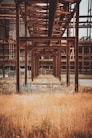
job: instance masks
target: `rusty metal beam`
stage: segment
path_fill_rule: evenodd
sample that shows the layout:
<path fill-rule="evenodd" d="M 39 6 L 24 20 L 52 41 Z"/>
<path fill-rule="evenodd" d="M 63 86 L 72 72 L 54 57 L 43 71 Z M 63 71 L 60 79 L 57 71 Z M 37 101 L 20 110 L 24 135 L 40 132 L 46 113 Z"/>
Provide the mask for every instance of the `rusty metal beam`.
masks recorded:
<path fill-rule="evenodd" d="M 66 85 L 69 86 L 69 56 L 70 52 L 69 48 L 70 50 L 69 45 L 69 40 L 67 40 L 66 55 L 66 59 L 67 57 L 66 61 L 67 59 L 66 64 L 67 64 L 66 71 Z M 69 37 L 69 24 L 67 27 L 67 37 Z M 69 11 L 69 2 L 66 6 L 66 10 Z"/>
<path fill-rule="evenodd" d="M 56 53 L 56 60 L 55 65 L 56 77 L 58 77 L 58 55 Z"/>
<path fill-rule="evenodd" d="M 55 17 L 57 4 L 57 0 L 50 0 L 50 4 L 49 8 L 50 6 L 49 11 L 49 19 L 48 32 L 48 36 L 52 36 L 52 32 L 54 23 L 54 19 Z"/>
<path fill-rule="evenodd" d="M 53 74 L 55 77 L 55 54 L 53 57 Z"/>
<path fill-rule="evenodd" d="M 59 67 L 58 74 L 59 79 L 61 82 L 61 52 L 62 51 L 58 50 L 58 63 Z"/>
<path fill-rule="evenodd" d="M 33 40 L 38 41 L 51 40 L 74 40 L 76 38 L 74 37 L 61 37 L 63 36 L 59 37 L 49 37 L 51 36 L 47 37 L 48 36 L 44 37 L 38 36 L 40 37 L 20 37 L 20 41 L 32 41 Z"/>
<path fill-rule="evenodd" d="M 67 58 L 66 65 L 67 63 L 66 74 L 66 83 L 68 87 L 69 85 L 69 65 L 70 67 L 69 62 L 69 52 L 70 54 L 69 49 L 69 41 L 67 41 L 67 46 L 66 50 Z"/>
<path fill-rule="evenodd" d="M 16 3 L 16 90 L 19 94 L 20 88 L 20 75 L 19 71 L 20 73 L 19 68 L 19 59 L 20 55 L 19 54 L 20 46 L 19 33 L 19 16 L 20 14 L 19 5 L 20 4 Z"/>
<path fill-rule="evenodd" d="M 4 45 L 2 45 L 3 54 L 2 67 L 3 74 L 3 78 L 5 78 L 5 66 L 4 57 L 5 51 L 4 53 L 5 48 L 4 50 Z"/>
<path fill-rule="evenodd" d="M 31 65 L 32 63 L 31 70 L 31 78 L 33 82 L 34 76 L 34 72 L 33 74 L 34 68 L 34 49 L 32 49 L 31 54 L 32 61 Z"/>
<path fill-rule="evenodd" d="M 73 16 L 76 11 L 77 6 L 78 6 L 81 1 L 82 0 L 78 0 L 74 8 L 67 21 L 64 26 L 64 30 L 63 30 L 61 35 L 62 37 L 64 33 L 70 22 L 73 17 Z"/>
<path fill-rule="evenodd" d="M 27 85 L 27 42 L 26 40 L 25 45 L 26 45 L 25 50 L 25 85 Z M 27 26 L 26 19 L 27 21 L 27 16 L 25 15 L 25 37 L 27 37 Z M 27 8 L 27 6 L 25 2 L 25 12 L 26 14 Z"/>
<path fill-rule="evenodd" d="M 66 47 L 64 46 L 38 46 L 32 45 L 30 46 L 29 44 L 28 48 L 31 49 L 40 49 L 38 50 L 43 49 L 50 49 L 48 50 L 53 49 L 59 49 L 63 47 Z"/>
<path fill-rule="evenodd" d="M 75 43 L 75 92 L 78 92 L 78 36 L 79 30 L 78 30 L 79 16 L 79 3 L 76 8 L 76 25 L 75 36 L 76 34 Z"/>
<path fill-rule="evenodd" d="M 39 56 L 36 56 L 35 59 L 35 76 L 37 77 L 39 74 Z"/>

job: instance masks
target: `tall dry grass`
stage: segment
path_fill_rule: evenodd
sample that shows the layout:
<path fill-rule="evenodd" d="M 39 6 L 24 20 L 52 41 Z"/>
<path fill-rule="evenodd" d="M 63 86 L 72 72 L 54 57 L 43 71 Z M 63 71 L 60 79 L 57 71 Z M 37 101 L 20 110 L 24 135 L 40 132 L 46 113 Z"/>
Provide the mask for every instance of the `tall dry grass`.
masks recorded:
<path fill-rule="evenodd" d="M 87 94 L 81 93 L 77 94 L 73 94 L 53 93 L 44 93 L 46 94 L 40 93 L 41 94 L 33 93 L 35 94 L 23 95 L 0 95 L 0 138 L 92 138 L 92 94 L 87 93 Z"/>

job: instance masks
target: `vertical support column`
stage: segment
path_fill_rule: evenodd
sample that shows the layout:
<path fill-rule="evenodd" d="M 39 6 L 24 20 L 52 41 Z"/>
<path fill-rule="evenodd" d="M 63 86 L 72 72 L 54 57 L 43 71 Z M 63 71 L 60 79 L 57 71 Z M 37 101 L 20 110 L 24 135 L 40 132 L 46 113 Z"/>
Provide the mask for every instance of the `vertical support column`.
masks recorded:
<path fill-rule="evenodd" d="M 62 73 L 61 66 L 61 61 L 62 63 L 61 58 L 61 48 L 59 49 L 60 59 L 60 78 L 59 78 L 61 82 L 61 71 Z M 60 41 L 60 48 L 61 46 L 61 39 Z"/>
<path fill-rule="evenodd" d="M 59 78 L 59 56 L 57 51 L 56 62 L 56 72 L 57 76 L 55 77 Z"/>
<path fill-rule="evenodd" d="M 59 77 L 59 56 L 58 51 L 57 49 L 55 54 L 54 61 L 54 73 L 55 77 Z"/>
<path fill-rule="evenodd" d="M 27 85 L 27 42 L 25 42 L 25 85 Z M 27 19 L 26 20 L 27 16 L 25 15 L 25 37 L 27 37 L 27 21 L 26 23 Z M 26 14 L 27 9 L 27 5 L 25 1 L 25 12 Z"/>
<path fill-rule="evenodd" d="M 32 63 L 31 68 L 32 71 L 31 72 L 31 78 L 33 82 L 34 76 L 34 72 L 33 74 L 34 68 L 34 61 L 33 63 L 34 55 L 34 50 L 32 48 L 31 54 L 32 60 L 31 65 Z"/>
<path fill-rule="evenodd" d="M 35 56 L 35 77 L 37 77 L 37 56 Z"/>
<path fill-rule="evenodd" d="M 54 63 L 54 55 L 53 58 L 53 75 L 55 75 Z"/>
<path fill-rule="evenodd" d="M 34 54 L 33 63 L 34 67 L 33 74 L 35 75 L 33 75 L 35 79 L 36 75 L 36 56 Z"/>
<path fill-rule="evenodd" d="M 56 56 L 53 56 L 53 75 L 56 76 L 55 68 L 57 67 L 55 67 L 56 61 Z"/>
<path fill-rule="evenodd" d="M 35 65 L 36 71 L 35 69 L 36 73 L 35 72 L 36 76 L 37 77 L 39 73 L 39 56 L 36 57 Z"/>
<path fill-rule="evenodd" d="M 19 81 L 20 79 L 19 66 L 19 51 L 20 47 L 19 34 L 19 18 L 20 12 L 19 8 L 19 4 L 17 1 L 16 6 L 16 91 L 19 92 L 20 90 L 20 85 Z"/>
<path fill-rule="evenodd" d="M 89 47 L 89 73 L 91 73 L 91 47 Z"/>
<path fill-rule="evenodd" d="M 84 45 L 82 48 L 82 73 L 84 73 Z"/>
<path fill-rule="evenodd" d="M 60 62 L 61 58 L 61 53 L 59 48 L 56 53 L 56 77 L 60 79 L 60 72 L 61 74 L 60 69 L 61 71 L 60 67 L 61 63 L 60 64 L 61 60 Z"/>
<path fill-rule="evenodd" d="M 37 56 L 35 56 L 35 77 L 37 77 Z"/>
<path fill-rule="evenodd" d="M 58 77 L 58 59 L 57 50 L 56 52 L 56 56 L 55 69 L 55 76 Z"/>
<path fill-rule="evenodd" d="M 2 45 L 3 49 L 3 61 L 2 66 L 3 74 L 3 78 L 5 78 L 5 69 L 4 56 L 4 45 Z"/>
<path fill-rule="evenodd" d="M 56 56 L 56 77 L 59 78 L 60 72 L 60 61 L 59 63 L 60 60 L 59 55 L 59 51 L 58 49 Z"/>
<path fill-rule="evenodd" d="M 69 86 L 69 53 L 70 55 L 69 46 L 69 40 L 67 40 L 66 55 L 67 60 L 66 65 L 67 63 L 66 72 L 66 85 Z M 69 37 L 69 24 L 67 27 L 67 37 Z M 66 10 L 69 11 L 69 3 L 67 3 L 66 6 Z"/>
<path fill-rule="evenodd" d="M 78 29 L 79 25 L 78 26 L 79 22 L 79 5 L 78 3 L 76 10 L 76 25 L 75 32 L 76 30 L 75 35 L 76 35 L 75 40 L 75 92 L 78 92 L 78 33 L 79 33 Z"/>
<path fill-rule="evenodd" d="M 34 49 L 32 49 L 32 82 L 33 80 L 36 75 L 36 57 L 34 51 Z"/>
<path fill-rule="evenodd" d="M 68 87 L 69 85 L 69 58 L 70 60 L 69 56 L 69 52 L 70 54 L 69 49 L 69 40 L 67 40 L 67 46 L 66 50 L 67 60 L 67 65 L 66 72 L 67 70 L 66 79 L 66 83 Z M 68 37 L 68 36 L 67 35 L 67 37 Z"/>
<path fill-rule="evenodd" d="M 58 63 L 59 67 L 59 71 L 58 69 L 59 75 L 58 73 L 59 77 L 58 75 L 60 81 L 61 79 L 61 52 L 59 48 L 58 53 L 59 55 L 58 58 L 59 65 Z"/>
<path fill-rule="evenodd" d="M 38 75 L 38 55 L 36 58 L 36 78 Z"/>
<path fill-rule="evenodd" d="M 37 77 L 39 74 L 39 55 L 38 58 L 38 63 L 37 61 L 38 66 Z"/>
<path fill-rule="evenodd" d="M 53 57 L 53 74 L 54 76 L 59 78 L 61 81 L 61 52 L 59 48 L 56 52 L 55 50 L 55 55 Z"/>

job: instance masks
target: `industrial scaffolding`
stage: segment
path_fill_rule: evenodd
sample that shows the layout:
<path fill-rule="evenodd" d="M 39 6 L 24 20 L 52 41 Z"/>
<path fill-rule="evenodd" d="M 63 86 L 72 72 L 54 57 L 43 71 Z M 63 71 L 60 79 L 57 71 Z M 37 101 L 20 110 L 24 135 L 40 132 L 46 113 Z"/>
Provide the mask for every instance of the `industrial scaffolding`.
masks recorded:
<path fill-rule="evenodd" d="M 65 70 L 66 76 L 66 83 L 69 87 L 69 78 L 70 70 L 74 71 L 75 77 L 75 91 L 78 92 L 78 72 L 84 71 L 88 69 L 91 73 L 92 65 L 91 59 L 92 53 L 92 43 L 91 39 L 92 23 L 92 1 L 88 1 L 88 15 L 79 16 L 79 7 L 81 0 L 30 0 L 16 0 L 8 1 L 8 3 L 4 0 L 0 0 L 0 30 L 3 30 L 2 34 L 0 31 L 0 48 L 2 52 L 0 54 L 0 59 L 1 67 L 3 71 L 3 77 L 5 77 L 5 66 L 10 66 L 11 63 L 16 69 L 16 91 L 19 92 L 20 90 L 20 66 L 23 66 L 25 69 L 25 85 L 27 85 L 28 76 L 27 73 L 29 67 L 31 71 L 31 77 L 32 81 L 38 76 L 40 71 L 41 65 L 46 64 L 44 65 L 50 64 L 52 70 L 52 74 L 56 77 L 60 79 L 62 77 L 61 73 Z M 80 41 L 78 37 L 79 35 L 79 28 L 87 28 L 87 34 L 86 39 L 84 36 Z M 84 61 L 85 59 L 85 48 L 83 47 L 88 47 L 89 61 L 88 60 L 89 65 L 86 65 Z M 81 19 L 88 19 L 85 21 L 79 19 Z M 78 54 L 82 53 L 82 57 Z M 71 63 L 74 63 L 72 68 Z M 66 65 L 62 66 L 64 62 Z"/>

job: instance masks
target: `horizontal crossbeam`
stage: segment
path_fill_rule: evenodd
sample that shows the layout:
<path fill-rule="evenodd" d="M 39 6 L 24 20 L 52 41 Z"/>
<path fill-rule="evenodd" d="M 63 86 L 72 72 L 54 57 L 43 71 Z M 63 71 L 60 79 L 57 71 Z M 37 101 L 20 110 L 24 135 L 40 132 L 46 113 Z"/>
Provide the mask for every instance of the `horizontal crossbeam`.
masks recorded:
<path fill-rule="evenodd" d="M 20 37 L 20 41 L 32 41 L 33 40 L 38 41 L 51 40 L 55 40 L 53 41 L 58 40 L 75 40 L 75 37 Z"/>

